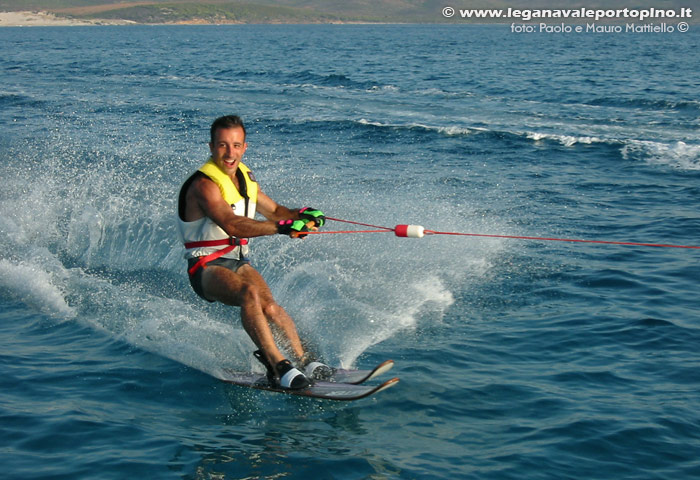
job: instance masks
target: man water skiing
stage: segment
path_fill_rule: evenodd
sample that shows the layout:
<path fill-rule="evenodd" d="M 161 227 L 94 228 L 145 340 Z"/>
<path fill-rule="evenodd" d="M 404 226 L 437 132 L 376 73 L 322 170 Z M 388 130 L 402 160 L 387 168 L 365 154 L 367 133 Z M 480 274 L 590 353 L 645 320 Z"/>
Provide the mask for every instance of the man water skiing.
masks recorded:
<path fill-rule="evenodd" d="M 184 183 L 180 191 L 178 205 L 178 229 L 186 250 L 190 282 L 195 292 L 205 300 L 240 307 L 242 325 L 259 350 L 255 355 L 267 368 L 269 380 L 284 388 L 301 389 L 310 386 L 309 378 L 322 378 L 330 374 L 330 368 L 318 362 L 314 362 L 305 351 L 293 321 L 283 308 L 276 303 L 266 282 L 251 265 L 247 257 L 248 249 L 247 238 L 280 234 L 303 239 L 304 233 L 322 226 L 326 219 L 321 211 L 309 208 L 294 210 L 278 204 L 261 191 L 251 171 L 241 160 L 247 148 L 245 127 L 239 116 L 225 116 L 214 120 L 210 132 L 210 159 Z M 301 371 L 285 358 L 274 340 L 273 329 L 281 333 L 287 341 Z M 267 220 L 255 220 L 256 212 L 262 214 Z"/>

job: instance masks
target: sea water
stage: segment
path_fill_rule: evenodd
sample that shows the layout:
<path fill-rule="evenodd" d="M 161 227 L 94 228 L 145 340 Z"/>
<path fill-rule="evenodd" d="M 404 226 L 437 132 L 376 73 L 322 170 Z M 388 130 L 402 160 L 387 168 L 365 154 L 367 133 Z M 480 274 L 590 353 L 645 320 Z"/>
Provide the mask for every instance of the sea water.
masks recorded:
<path fill-rule="evenodd" d="M 518 34 L 508 26 L 362 25 L 1 28 L 0 33 L 0 340 L 0 472 L 11 479 L 248 478 L 692 479 L 700 477 L 700 251 L 689 249 L 442 235 L 400 239 L 391 233 L 316 235 L 297 241 L 281 236 L 253 239 L 251 259 L 307 339 L 330 364 L 363 368 L 394 358 L 399 385 L 370 399 L 345 404 L 308 400 L 228 386 L 215 378 L 221 368 L 258 369 L 235 309 L 202 301 L 190 289 L 175 226 L 176 195 L 183 180 L 208 157 L 208 127 L 217 115 L 240 114 L 249 129 L 246 158 L 266 194 L 285 206 L 321 208 L 328 216 L 392 228 L 401 223 L 442 232 L 700 246 L 700 36 L 696 28 L 671 34 Z M 325 230 L 363 228 L 330 220 Z"/>

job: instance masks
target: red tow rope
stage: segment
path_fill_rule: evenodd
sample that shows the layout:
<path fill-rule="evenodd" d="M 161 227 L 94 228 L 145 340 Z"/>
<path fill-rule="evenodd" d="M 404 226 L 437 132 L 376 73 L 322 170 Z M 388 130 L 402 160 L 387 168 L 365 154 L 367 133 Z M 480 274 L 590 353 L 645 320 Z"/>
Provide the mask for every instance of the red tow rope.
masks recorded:
<path fill-rule="evenodd" d="M 582 243 L 616 245 L 670 248 L 689 249 L 700 249 L 700 246 L 638 242 L 597 240 L 566 238 L 527 236 L 503 235 L 438 231 L 426 229 L 418 225 L 397 225 L 393 228 L 354 221 L 340 219 L 327 216 L 325 219 L 344 223 L 370 227 L 375 230 L 356 230 L 322 231 L 308 232 L 308 234 L 340 234 L 363 233 L 381 233 L 394 232 L 397 237 L 420 238 L 426 235 L 445 235 L 478 237 L 543 241 L 569 242 Z"/>

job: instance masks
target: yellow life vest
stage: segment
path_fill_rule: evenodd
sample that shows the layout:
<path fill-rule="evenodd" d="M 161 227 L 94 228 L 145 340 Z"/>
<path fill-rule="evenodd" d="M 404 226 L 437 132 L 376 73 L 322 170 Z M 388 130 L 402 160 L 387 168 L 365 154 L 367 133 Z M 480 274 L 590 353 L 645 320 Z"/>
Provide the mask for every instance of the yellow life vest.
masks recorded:
<path fill-rule="evenodd" d="M 239 163 L 237 174 L 243 195 L 238 190 L 229 176 L 221 170 L 217 164 L 210 158 L 205 164 L 200 167 L 198 171 L 202 172 L 215 183 L 219 188 L 225 201 L 234 208 L 236 214 L 254 218 L 255 214 L 255 207 L 257 203 L 258 189 L 258 185 L 253 176 L 250 169 L 242 163 Z"/>
<path fill-rule="evenodd" d="M 221 256 L 238 259 L 245 257 L 248 252 L 248 240 L 232 238 L 212 220 L 206 216 L 194 221 L 189 222 L 183 221 L 184 201 L 184 196 L 188 186 L 193 179 L 194 174 L 185 183 L 181 189 L 179 202 L 178 231 L 186 249 L 185 258 L 200 258 L 200 262 L 190 270 L 190 274 L 213 259 Z M 235 214 L 251 218 L 255 217 L 259 188 L 250 169 L 241 162 L 236 173 L 239 184 L 240 192 L 229 176 L 219 168 L 213 160 L 209 160 L 197 170 L 205 175 L 218 186 L 224 199 L 232 208 Z"/>

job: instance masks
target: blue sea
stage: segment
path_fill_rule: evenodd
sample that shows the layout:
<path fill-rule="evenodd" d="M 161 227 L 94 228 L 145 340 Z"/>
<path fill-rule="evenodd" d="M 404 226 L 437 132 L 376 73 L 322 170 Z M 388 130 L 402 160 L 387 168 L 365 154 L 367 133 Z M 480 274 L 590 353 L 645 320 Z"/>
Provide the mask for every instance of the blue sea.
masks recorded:
<path fill-rule="evenodd" d="M 664 33 L 514 33 L 509 25 L 231 25 L 0 28 L 0 476 L 9 479 L 697 479 L 700 473 L 700 249 L 503 238 L 529 237 L 699 246 L 700 235 L 700 28 Z M 410 223 L 440 232 L 498 236 L 434 235 L 401 239 L 391 232 L 315 235 L 299 241 L 280 236 L 253 239 L 250 257 L 303 335 L 329 364 L 366 369 L 390 357 L 400 384 L 371 398 L 345 403 L 300 398 L 232 386 L 217 379 L 222 368 L 259 371 L 235 308 L 203 302 L 190 289 L 175 225 L 176 196 L 182 181 L 208 157 L 208 125 L 224 113 L 242 115 L 248 129 L 247 161 L 267 195 L 290 207 L 312 206 L 335 218 L 388 227 Z M 326 232 L 367 228 L 329 220 Z"/>

